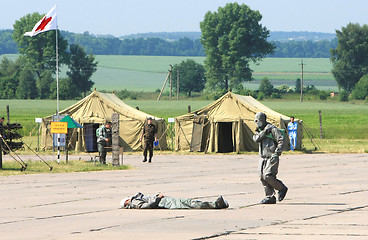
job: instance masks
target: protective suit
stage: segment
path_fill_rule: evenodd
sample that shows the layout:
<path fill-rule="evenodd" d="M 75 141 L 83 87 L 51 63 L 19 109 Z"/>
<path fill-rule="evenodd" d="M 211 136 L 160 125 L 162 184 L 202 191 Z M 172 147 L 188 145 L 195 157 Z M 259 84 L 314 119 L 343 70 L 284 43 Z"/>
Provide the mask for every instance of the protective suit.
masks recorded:
<path fill-rule="evenodd" d="M 190 198 L 186 199 L 182 199 L 165 196 L 159 197 L 159 195 L 151 196 L 145 195 L 139 192 L 131 198 L 126 198 L 121 201 L 121 207 L 129 209 L 189 209 L 221 209 L 226 208 L 230 205 L 220 196 L 216 201 L 212 202 L 207 202 L 196 200 Z M 126 200 L 130 200 L 127 204 Z"/>
<path fill-rule="evenodd" d="M 253 140 L 259 144 L 259 153 L 260 157 L 259 166 L 259 175 L 262 185 L 264 186 L 266 198 L 261 201 L 261 203 L 270 204 L 276 203 L 275 189 L 279 191 L 278 194 L 278 200 L 282 201 L 286 194 L 287 188 L 276 176 L 278 172 L 279 161 L 279 157 L 282 152 L 282 148 L 284 141 L 283 135 L 281 133 L 278 128 L 271 124 L 266 121 L 266 115 L 261 112 L 255 115 L 255 123 L 257 124 L 257 128 L 254 137 L 253 135 Z"/>

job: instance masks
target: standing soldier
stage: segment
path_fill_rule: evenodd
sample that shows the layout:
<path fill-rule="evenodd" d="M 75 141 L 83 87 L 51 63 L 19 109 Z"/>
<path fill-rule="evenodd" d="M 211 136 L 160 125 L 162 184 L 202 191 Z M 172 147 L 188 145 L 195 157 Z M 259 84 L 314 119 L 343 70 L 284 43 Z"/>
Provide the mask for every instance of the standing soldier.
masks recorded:
<path fill-rule="evenodd" d="M 293 152 L 297 145 L 297 133 L 298 123 L 294 121 L 294 117 L 292 115 L 290 118 L 290 122 L 287 127 L 289 137 L 290 141 L 290 148 Z"/>
<path fill-rule="evenodd" d="M 111 127 L 111 122 L 106 121 L 106 123 L 96 130 L 97 142 L 97 146 L 99 154 L 99 160 L 101 164 L 106 164 L 106 147 L 108 146 L 109 142 L 109 134 Z"/>
<path fill-rule="evenodd" d="M 153 142 L 156 141 L 157 141 L 157 127 L 152 123 L 152 119 L 150 116 L 147 120 L 147 123 L 144 125 L 142 134 L 140 139 L 141 143 L 144 136 L 144 148 L 143 152 L 144 158 L 143 162 L 146 162 L 147 160 L 147 151 L 149 151 L 149 162 L 150 164 L 153 156 Z"/>
<path fill-rule="evenodd" d="M 266 114 L 260 112 L 255 115 L 255 122 L 257 126 L 255 134 L 252 139 L 259 144 L 259 154 L 261 158 L 259 164 L 259 173 L 261 182 L 264 187 L 266 197 L 260 202 L 263 204 L 276 204 L 275 189 L 278 190 L 278 200 L 281 201 L 283 200 L 286 194 L 288 189 L 276 176 L 278 172 L 279 161 L 279 157 L 282 152 L 282 147 L 284 142 L 284 138 L 279 129 L 275 126 L 271 124 L 266 121 Z"/>

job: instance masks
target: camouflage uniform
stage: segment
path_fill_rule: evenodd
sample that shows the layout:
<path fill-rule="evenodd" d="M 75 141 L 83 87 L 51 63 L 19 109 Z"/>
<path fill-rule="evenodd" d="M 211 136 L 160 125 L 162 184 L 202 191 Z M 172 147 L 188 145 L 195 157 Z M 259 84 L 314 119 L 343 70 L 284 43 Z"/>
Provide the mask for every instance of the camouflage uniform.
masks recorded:
<path fill-rule="evenodd" d="M 106 125 L 102 125 L 101 127 L 96 130 L 97 140 L 97 146 L 99 154 L 99 160 L 101 164 L 106 164 L 106 147 L 110 146 L 109 145 L 109 142 L 105 140 L 108 139 L 110 139 L 110 129 L 107 128 Z"/>
<path fill-rule="evenodd" d="M 128 204 L 124 206 L 125 198 L 121 203 L 121 208 L 134 209 L 222 209 L 230 207 L 226 200 L 225 201 L 221 195 L 217 200 L 213 202 L 201 201 L 188 198 L 183 199 L 170 197 L 169 196 L 159 197 L 158 195 L 152 196 L 145 195 L 139 192 L 134 196 L 130 199 Z"/>
<path fill-rule="evenodd" d="M 153 143 L 155 139 L 155 135 L 157 132 L 157 128 L 154 124 L 150 123 L 152 124 L 145 124 L 145 125 L 143 129 L 144 147 L 143 156 L 144 154 L 144 161 L 148 160 L 147 159 L 147 151 L 149 151 L 149 161 L 150 163 L 153 156 Z"/>

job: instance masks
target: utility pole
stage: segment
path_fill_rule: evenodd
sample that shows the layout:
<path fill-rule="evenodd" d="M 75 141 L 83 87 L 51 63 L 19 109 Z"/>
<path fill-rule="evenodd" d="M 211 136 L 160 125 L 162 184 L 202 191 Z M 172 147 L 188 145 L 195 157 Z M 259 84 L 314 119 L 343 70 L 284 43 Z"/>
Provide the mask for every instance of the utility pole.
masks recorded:
<path fill-rule="evenodd" d="M 160 98 L 162 94 L 166 84 L 170 76 L 170 84 L 171 86 L 171 82 L 172 68 L 173 68 L 171 64 L 170 65 L 170 69 L 168 73 L 165 81 L 159 95 L 157 99 L 157 101 L 161 99 Z M 170 101 L 171 99 L 171 90 L 170 92 Z"/>
<path fill-rule="evenodd" d="M 301 61 L 301 65 L 300 63 L 301 67 L 301 93 L 300 102 L 303 102 L 303 81 L 304 69 L 304 65 L 307 65 L 303 63 L 303 58 Z"/>
<path fill-rule="evenodd" d="M 177 71 L 177 100 L 179 100 L 179 68 Z"/>
<path fill-rule="evenodd" d="M 170 65 L 170 95 L 169 99 L 171 102 L 172 98 L 172 68 L 173 68 L 171 64 Z"/>

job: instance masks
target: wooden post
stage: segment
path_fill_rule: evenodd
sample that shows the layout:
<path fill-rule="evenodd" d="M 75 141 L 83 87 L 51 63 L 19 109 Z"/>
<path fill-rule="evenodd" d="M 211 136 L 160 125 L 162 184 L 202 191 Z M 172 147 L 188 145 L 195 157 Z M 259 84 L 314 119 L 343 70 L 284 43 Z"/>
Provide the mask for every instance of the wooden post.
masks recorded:
<path fill-rule="evenodd" d="M 320 138 L 322 139 L 323 138 L 322 129 L 322 121 L 321 110 L 319 110 L 319 116 L 320 130 Z"/>
<path fill-rule="evenodd" d="M 119 166 L 119 126 L 119 114 L 117 113 L 112 113 L 112 165 L 115 166 Z"/>
<path fill-rule="evenodd" d="M 192 112 L 191 111 L 191 107 L 192 106 L 188 105 L 188 113 Z"/>
<path fill-rule="evenodd" d="M 7 123 L 10 123 L 10 116 L 9 105 L 6 106 L 7 112 Z"/>

